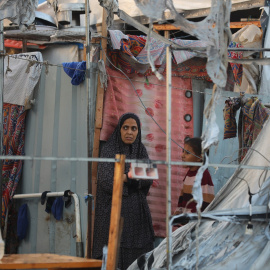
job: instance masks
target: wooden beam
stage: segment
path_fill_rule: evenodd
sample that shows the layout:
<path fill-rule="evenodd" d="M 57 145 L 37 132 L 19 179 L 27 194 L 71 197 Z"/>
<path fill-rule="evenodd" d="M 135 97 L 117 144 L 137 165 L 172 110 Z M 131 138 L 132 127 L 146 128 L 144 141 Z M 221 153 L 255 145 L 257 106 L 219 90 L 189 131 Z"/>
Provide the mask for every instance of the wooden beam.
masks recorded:
<path fill-rule="evenodd" d="M 117 267 L 117 257 L 118 253 L 119 243 L 121 237 L 119 234 L 121 231 L 121 207 L 122 203 L 123 183 L 123 178 L 125 163 L 125 155 L 116 154 L 116 159 L 120 159 L 120 162 L 115 162 L 114 179 L 113 187 L 112 202 L 111 214 L 109 234 L 108 248 L 107 265 L 106 270 L 115 270 Z"/>
<path fill-rule="evenodd" d="M 261 25 L 260 21 L 245 21 L 243 22 L 231 22 L 230 24 L 230 28 L 240 28 L 238 29 L 245 27 L 247 25 L 255 25 L 259 27 L 261 27 Z M 181 30 L 181 27 L 177 27 L 171 24 L 166 24 L 162 25 L 154 24 L 153 27 L 154 30 L 157 31 L 168 31 L 177 30 Z"/>
<path fill-rule="evenodd" d="M 41 253 L 42 254 L 8 254 L 3 257 L 0 261 L 0 269 L 59 269 L 78 269 L 82 268 L 87 269 L 100 269 L 102 265 L 102 260 L 88 259 L 78 257 L 62 255 Z"/>
<path fill-rule="evenodd" d="M 261 24 L 259 20 L 257 21 L 251 21 L 235 22 L 231 22 L 230 24 L 230 28 L 232 29 L 236 28 L 239 29 L 244 27 L 248 25 L 255 25 L 260 28 L 261 26 Z"/>
<path fill-rule="evenodd" d="M 100 76 L 98 75 L 96 106 L 95 123 L 94 143 L 93 148 L 93 157 L 99 157 L 100 135 L 102 125 L 103 113 L 104 90 L 104 89 L 100 82 Z M 106 11 L 103 7 L 102 29 L 101 46 L 100 54 L 100 58 L 104 61 L 106 67 L 107 40 L 107 27 L 106 20 L 107 16 Z M 97 173 L 98 163 L 96 162 L 92 162 L 92 194 L 96 199 L 97 177 Z M 100 42 L 100 38 L 95 38 L 91 40 L 94 43 L 98 43 Z M 94 224 L 94 221 L 95 213 L 93 210 L 92 215 L 92 224 Z M 92 238 L 93 240 L 94 227 L 93 225 L 92 228 Z M 92 242 L 91 245 L 92 247 Z"/>

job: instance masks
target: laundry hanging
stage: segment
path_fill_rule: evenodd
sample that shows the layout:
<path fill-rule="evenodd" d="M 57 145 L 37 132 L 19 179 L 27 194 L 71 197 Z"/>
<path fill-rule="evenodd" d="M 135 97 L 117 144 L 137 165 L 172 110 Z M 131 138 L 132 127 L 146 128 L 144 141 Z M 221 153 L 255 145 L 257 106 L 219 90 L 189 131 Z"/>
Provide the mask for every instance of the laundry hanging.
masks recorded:
<path fill-rule="evenodd" d="M 111 39 L 112 51 L 109 51 L 109 55 L 111 56 L 113 62 L 117 67 L 121 67 L 122 70 L 129 74 L 136 72 L 146 75 L 151 75 L 152 71 L 150 65 L 148 61 L 147 50 L 146 46 L 147 36 L 124 35 L 121 31 L 117 30 L 109 30 L 110 35 Z M 150 45 L 149 43 L 151 57 L 156 67 L 163 72 L 165 67 L 166 61 L 166 49 L 168 45 L 156 39 L 151 37 L 150 40 Z M 173 51 L 173 57 L 174 63 L 178 65 L 184 62 L 197 56 L 199 54 L 195 52 L 185 51 L 178 50 L 180 51 Z M 171 40 L 175 43 L 184 47 L 202 47 L 207 46 L 205 42 L 198 40 L 183 40 L 175 38 Z M 205 67 L 206 63 L 204 60 L 203 66 Z"/>
<path fill-rule="evenodd" d="M 39 51 L 34 53 L 27 53 L 14 55 L 5 57 L 4 66 L 4 85 L 3 98 L 4 102 L 3 109 L 3 155 L 12 156 L 20 155 L 21 156 L 25 155 L 24 149 L 25 133 L 25 125 L 26 109 L 31 107 L 30 101 L 33 99 L 33 92 L 35 87 L 38 82 L 42 68 L 42 55 Z M 4 225 L 5 219 L 10 200 L 15 193 L 18 183 L 21 178 L 23 164 L 23 160 L 11 160 L 7 159 L 3 161 L 2 176 L 2 218 L 1 222 L 3 227 Z"/>
<path fill-rule="evenodd" d="M 225 123 L 224 128 L 224 139 L 236 137 L 237 131 L 237 126 L 235 117 L 236 115 L 236 111 L 241 108 L 238 125 L 238 130 L 239 146 L 240 150 L 239 155 L 239 161 L 241 161 L 245 156 L 248 150 L 256 139 L 262 129 L 265 122 L 268 118 L 270 113 L 269 111 L 261 102 L 257 97 L 246 98 L 242 98 L 230 98 L 225 101 L 224 114 L 224 119 Z"/>

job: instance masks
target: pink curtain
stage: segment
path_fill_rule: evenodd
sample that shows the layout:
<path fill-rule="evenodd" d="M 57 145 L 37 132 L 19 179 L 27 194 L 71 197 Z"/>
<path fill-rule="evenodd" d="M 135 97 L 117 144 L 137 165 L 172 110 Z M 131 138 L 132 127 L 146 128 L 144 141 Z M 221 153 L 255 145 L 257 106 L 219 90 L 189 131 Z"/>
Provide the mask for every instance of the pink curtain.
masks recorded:
<path fill-rule="evenodd" d="M 137 96 L 129 80 L 121 73 L 111 69 L 107 69 L 108 75 L 108 87 L 105 94 L 103 125 L 101 132 L 101 140 L 107 140 L 113 131 L 121 115 L 126 112 L 134 112 L 140 117 L 142 125 L 142 140 L 147 149 L 149 155 L 152 160 L 166 160 L 166 136 L 150 117 Z M 184 95 L 187 90 L 191 90 L 191 80 L 177 77 L 172 77 L 172 139 L 176 141 L 179 145 L 183 146 L 183 141 L 186 136 L 193 136 L 193 120 L 186 122 L 183 117 L 189 113 L 193 118 L 193 105 L 192 98 L 188 98 Z M 154 118 L 162 128 L 166 132 L 166 81 L 159 81 L 154 75 L 147 77 L 134 74 L 130 77 L 135 87 L 136 91 L 142 100 L 148 111 Z M 159 178 L 152 186 L 148 198 L 148 202 L 150 207 L 153 220 L 153 224 L 156 236 L 166 237 L 166 226 L 165 222 L 166 214 L 166 165 L 158 166 Z M 186 170 L 178 166 L 172 166 L 172 212 L 177 206 L 178 198 Z M 182 149 L 172 141 L 172 160 L 177 161 L 181 161 Z"/>

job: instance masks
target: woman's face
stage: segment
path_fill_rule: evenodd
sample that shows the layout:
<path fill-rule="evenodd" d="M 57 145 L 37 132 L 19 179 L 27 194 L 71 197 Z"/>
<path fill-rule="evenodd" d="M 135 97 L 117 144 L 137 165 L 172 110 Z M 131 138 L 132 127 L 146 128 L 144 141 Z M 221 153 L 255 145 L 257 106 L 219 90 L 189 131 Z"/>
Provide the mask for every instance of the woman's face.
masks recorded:
<path fill-rule="evenodd" d="M 138 134 L 138 127 L 136 121 L 132 118 L 128 118 L 130 119 L 126 119 L 123 124 L 120 131 L 121 133 L 121 137 L 122 141 L 126 144 L 131 144 L 135 141 Z"/>

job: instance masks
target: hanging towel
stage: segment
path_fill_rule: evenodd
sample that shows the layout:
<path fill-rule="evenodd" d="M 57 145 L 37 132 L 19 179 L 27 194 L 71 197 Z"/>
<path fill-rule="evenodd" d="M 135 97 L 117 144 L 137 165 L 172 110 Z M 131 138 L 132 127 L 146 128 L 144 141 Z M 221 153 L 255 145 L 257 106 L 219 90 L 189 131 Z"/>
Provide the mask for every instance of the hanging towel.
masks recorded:
<path fill-rule="evenodd" d="M 54 202 L 52 206 L 51 211 L 54 216 L 56 220 L 62 220 L 63 210 L 64 203 L 63 198 L 64 197 L 57 197 Z"/>
<path fill-rule="evenodd" d="M 51 209 L 54 202 L 56 198 L 57 197 L 48 197 L 47 200 L 45 210 L 47 213 L 51 213 Z"/>
<path fill-rule="evenodd" d="M 80 62 L 67 62 L 62 63 L 64 70 L 68 76 L 72 78 L 71 83 L 73 85 L 78 85 L 85 80 L 86 62 L 87 61 L 84 61 Z"/>
<path fill-rule="evenodd" d="M 17 228 L 17 235 L 19 240 L 21 240 L 25 238 L 27 233 L 28 225 L 28 213 L 27 204 L 23 204 L 19 209 L 18 213 Z"/>

